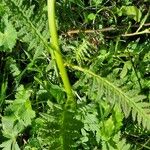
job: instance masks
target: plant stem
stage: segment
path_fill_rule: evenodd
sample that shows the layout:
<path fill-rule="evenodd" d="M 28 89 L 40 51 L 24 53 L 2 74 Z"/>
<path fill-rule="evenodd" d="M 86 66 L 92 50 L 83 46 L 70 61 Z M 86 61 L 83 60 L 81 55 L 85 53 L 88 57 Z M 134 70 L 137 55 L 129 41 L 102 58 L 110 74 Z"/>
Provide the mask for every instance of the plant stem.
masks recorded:
<path fill-rule="evenodd" d="M 67 101 L 66 103 L 73 105 L 75 104 L 75 101 L 74 96 L 72 92 L 72 90 L 69 79 L 67 73 L 66 69 L 65 68 L 62 56 L 59 45 L 58 38 L 57 30 L 56 26 L 55 13 L 55 0 L 47 0 L 48 4 L 48 15 L 49 29 L 51 37 L 51 41 L 52 45 L 54 48 L 54 57 L 56 61 L 60 74 L 61 77 L 63 82 L 64 86 L 67 96 Z"/>
<path fill-rule="evenodd" d="M 74 34 L 85 33 L 86 34 L 90 34 L 103 32 L 116 31 L 124 30 L 126 27 L 127 26 L 118 26 L 114 27 L 108 27 L 100 29 L 95 30 L 97 29 L 88 29 L 84 30 L 80 29 L 70 30 L 66 32 L 68 33 L 63 33 L 63 35 L 67 35 L 70 36 Z M 141 31 L 143 32 L 128 33 L 130 34 L 125 33 L 127 34 L 123 34 L 120 36 L 133 36 L 141 34 L 144 34 L 148 32 L 149 33 L 148 31 L 143 31 L 145 32 Z M 150 23 L 146 23 L 141 26 L 148 27 L 150 26 Z M 136 28 L 137 27 L 142 28 L 138 25 L 132 25 L 131 28 Z"/>
<path fill-rule="evenodd" d="M 126 37 L 139 35 L 144 34 L 150 34 L 150 30 L 148 29 L 146 29 L 140 32 L 129 33 L 123 34 L 120 36 Z"/>

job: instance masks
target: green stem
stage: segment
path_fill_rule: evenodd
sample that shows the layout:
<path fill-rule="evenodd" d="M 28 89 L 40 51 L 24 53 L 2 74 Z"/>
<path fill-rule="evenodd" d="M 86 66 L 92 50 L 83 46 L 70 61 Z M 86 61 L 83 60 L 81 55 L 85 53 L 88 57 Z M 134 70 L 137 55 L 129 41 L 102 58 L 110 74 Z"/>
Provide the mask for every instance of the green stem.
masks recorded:
<path fill-rule="evenodd" d="M 74 96 L 72 92 L 72 90 L 69 79 L 67 73 L 66 69 L 65 68 L 62 56 L 59 45 L 58 38 L 57 30 L 56 26 L 55 15 L 55 0 L 47 0 L 48 4 L 48 13 L 49 29 L 51 37 L 51 41 L 52 45 L 53 46 L 55 50 L 54 51 L 54 57 L 56 60 L 56 61 L 60 74 L 61 77 L 64 85 L 65 90 L 67 94 L 67 103 L 73 105 L 75 104 L 75 101 Z"/>

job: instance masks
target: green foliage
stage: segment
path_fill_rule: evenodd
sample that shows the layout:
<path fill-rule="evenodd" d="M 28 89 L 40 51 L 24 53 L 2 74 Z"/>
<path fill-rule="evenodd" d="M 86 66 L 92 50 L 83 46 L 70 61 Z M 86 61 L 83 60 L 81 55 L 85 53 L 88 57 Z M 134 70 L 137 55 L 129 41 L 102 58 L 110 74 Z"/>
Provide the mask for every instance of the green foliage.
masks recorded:
<path fill-rule="evenodd" d="M 135 21 L 140 22 L 142 14 L 140 10 L 135 6 L 122 6 L 121 9 L 122 14 L 125 15 L 126 15 L 134 19 Z"/>
<path fill-rule="evenodd" d="M 6 95 L 7 83 L 8 85 L 7 81 L 2 81 L 0 92 L 0 106 L 2 107 L 3 104 L 5 100 Z M 1 112 L 1 108 L 0 110 Z"/>
<path fill-rule="evenodd" d="M 48 111 L 45 113 L 40 114 L 41 117 L 36 119 L 35 121 L 36 123 L 35 129 L 33 127 L 33 130 L 35 130 L 34 134 L 34 135 L 29 142 L 32 144 L 27 145 L 25 149 L 27 149 L 30 147 L 35 147 L 38 149 L 39 146 L 42 149 L 46 148 L 47 149 L 69 149 L 73 149 L 79 145 L 75 142 L 78 142 L 80 135 L 79 133 L 82 126 L 82 122 L 81 122 L 75 118 L 74 113 L 74 112 L 70 110 L 66 110 L 62 107 L 59 106 L 61 105 L 55 105 L 49 101 L 48 102 Z M 40 144 L 39 145 L 35 145 L 32 141 L 37 141 L 35 142 Z"/>
<path fill-rule="evenodd" d="M 5 28 L 4 26 L 4 31 L 0 32 L 0 51 L 7 51 L 11 52 L 13 47 L 15 46 L 17 38 L 17 33 L 15 29 L 11 23 L 11 22 L 8 21 L 8 16 L 4 16 L 3 19 L 4 24 Z"/>
<path fill-rule="evenodd" d="M 27 1 L 23 0 L 1 0 L 0 9 L 0 107 L 0 149 L 7 150 L 17 150 L 21 149 L 30 150 L 39 150 L 58 149 L 62 150 L 75 149 L 95 150 L 99 149 L 106 150 L 126 150 L 149 149 L 150 145 L 150 115 L 149 117 L 150 109 L 149 101 L 150 95 L 149 90 L 150 84 L 149 78 L 150 70 L 150 54 L 149 49 L 150 45 L 149 32 L 149 1 L 144 1 L 140 0 L 137 2 L 129 0 L 108 1 L 98 0 L 92 0 L 88 1 L 82 0 L 65 0 L 56 2 L 56 20 L 59 37 L 58 36 L 63 59 L 72 87 L 71 91 L 73 92 L 76 102 L 76 107 L 70 108 L 71 102 L 66 104 L 67 96 L 61 78 L 56 61 L 55 54 L 56 50 L 51 37 L 49 38 L 47 8 L 47 3 L 43 0 L 42 1 L 34 0 Z"/>
<path fill-rule="evenodd" d="M 110 100 L 110 103 L 113 104 L 118 102 L 118 103 L 123 110 L 126 117 L 128 117 L 131 111 L 132 111 L 132 115 L 134 122 L 137 118 L 137 123 L 138 121 L 139 125 L 142 123 L 144 127 L 150 129 L 149 123 L 148 123 L 150 118 L 149 113 L 149 104 L 141 101 L 147 97 L 140 95 L 136 95 L 137 93 L 130 91 L 127 93 L 123 92 L 113 84 L 103 78 L 102 78 L 99 76 L 98 76 L 89 70 L 84 69 L 77 66 L 70 66 L 75 69 L 83 72 L 88 74 L 90 76 L 86 78 L 86 82 L 85 80 L 86 83 L 88 79 L 89 81 L 91 76 L 94 78 L 90 86 L 91 87 L 88 95 L 92 98 L 93 97 L 93 93 L 99 93 L 102 95 L 97 95 L 93 98 L 97 100 L 101 98 L 100 96 L 106 95 L 107 100 Z M 85 84 L 83 79 L 82 80 L 82 84 Z M 78 81 L 79 83 L 78 83 L 80 87 L 80 82 L 81 81 Z M 130 95 L 132 96 L 129 96 Z"/>
<path fill-rule="evenodd" d="M 4 137 L 7 138 L 7 141 L 3 142 L 0 146 L 4 149 L 2 150 L 8 149 L 12 149 L 16 150 L 20 148 L 19 147 L 16 141 L 18 136 L 20 136 L 20 134 L 27 126 L 31 125 L 31 121 L 35 116 L 35 112 L 32 110 L 30 101 L 29 99 L 31 92 L 30 90 L 25 90 L 23 86 L 20 86 L 17 90 L 17 92 L 15 96 L 15 99 L 10 105 L 5 108 L 4 115 L 2 118 L 2 132 Z"/>

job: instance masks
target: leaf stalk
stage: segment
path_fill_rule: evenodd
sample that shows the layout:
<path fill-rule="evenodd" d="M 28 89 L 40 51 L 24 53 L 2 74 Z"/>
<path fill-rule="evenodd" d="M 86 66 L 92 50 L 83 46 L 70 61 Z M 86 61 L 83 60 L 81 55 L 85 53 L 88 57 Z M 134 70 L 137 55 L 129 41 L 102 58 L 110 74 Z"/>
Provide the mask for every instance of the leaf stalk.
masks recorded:
<path fill-rule="evenodd" d="M 67 96 L 67 100 L 66 104 L 73 105 L 73 107 L 74 107 L 76 103 L 74 97 L 74 95 L 73 95 L 71 86 L 68 75 L 65 67 L 64 64 L 61 52 L 59 45 L 57 30 L 56 26 L 55 11 L 55 2 L 56 4 L 55 0 L 47 0 L 48 8 L 48 14 L 49 30 L 51 38 L 51 43 L 54 48 L 53 53 L 54 51 L 54 58 L 56 61 L 60 74 L 62 80 Z"/>

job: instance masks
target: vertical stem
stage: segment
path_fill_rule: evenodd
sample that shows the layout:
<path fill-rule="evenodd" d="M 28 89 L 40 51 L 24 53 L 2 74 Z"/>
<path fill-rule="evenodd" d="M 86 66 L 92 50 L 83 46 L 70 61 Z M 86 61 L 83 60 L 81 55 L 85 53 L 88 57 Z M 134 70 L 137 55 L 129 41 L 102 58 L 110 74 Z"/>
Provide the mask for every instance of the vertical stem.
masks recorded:
<path fill-rule="evenodd" d="M 59 46 L 57 30 L 56 26 L 55 13 L 55 0 L 47 0 L 48 6 L 48 15 L 49 29 L 51 37 L 51 41 L 52 45 L 54 48 L 54 57 L 56 60 L 56 61 L 60 74 L 61 77 L 64 85 L 65 90 L 67 94 L 67 102 L 72 103 L 70 104 L 75 104 L 74 96 L 72 92 L 72 90 L 69 79 L 67 73 L 66 69 L 65 68 L 63 60 Z"/>

